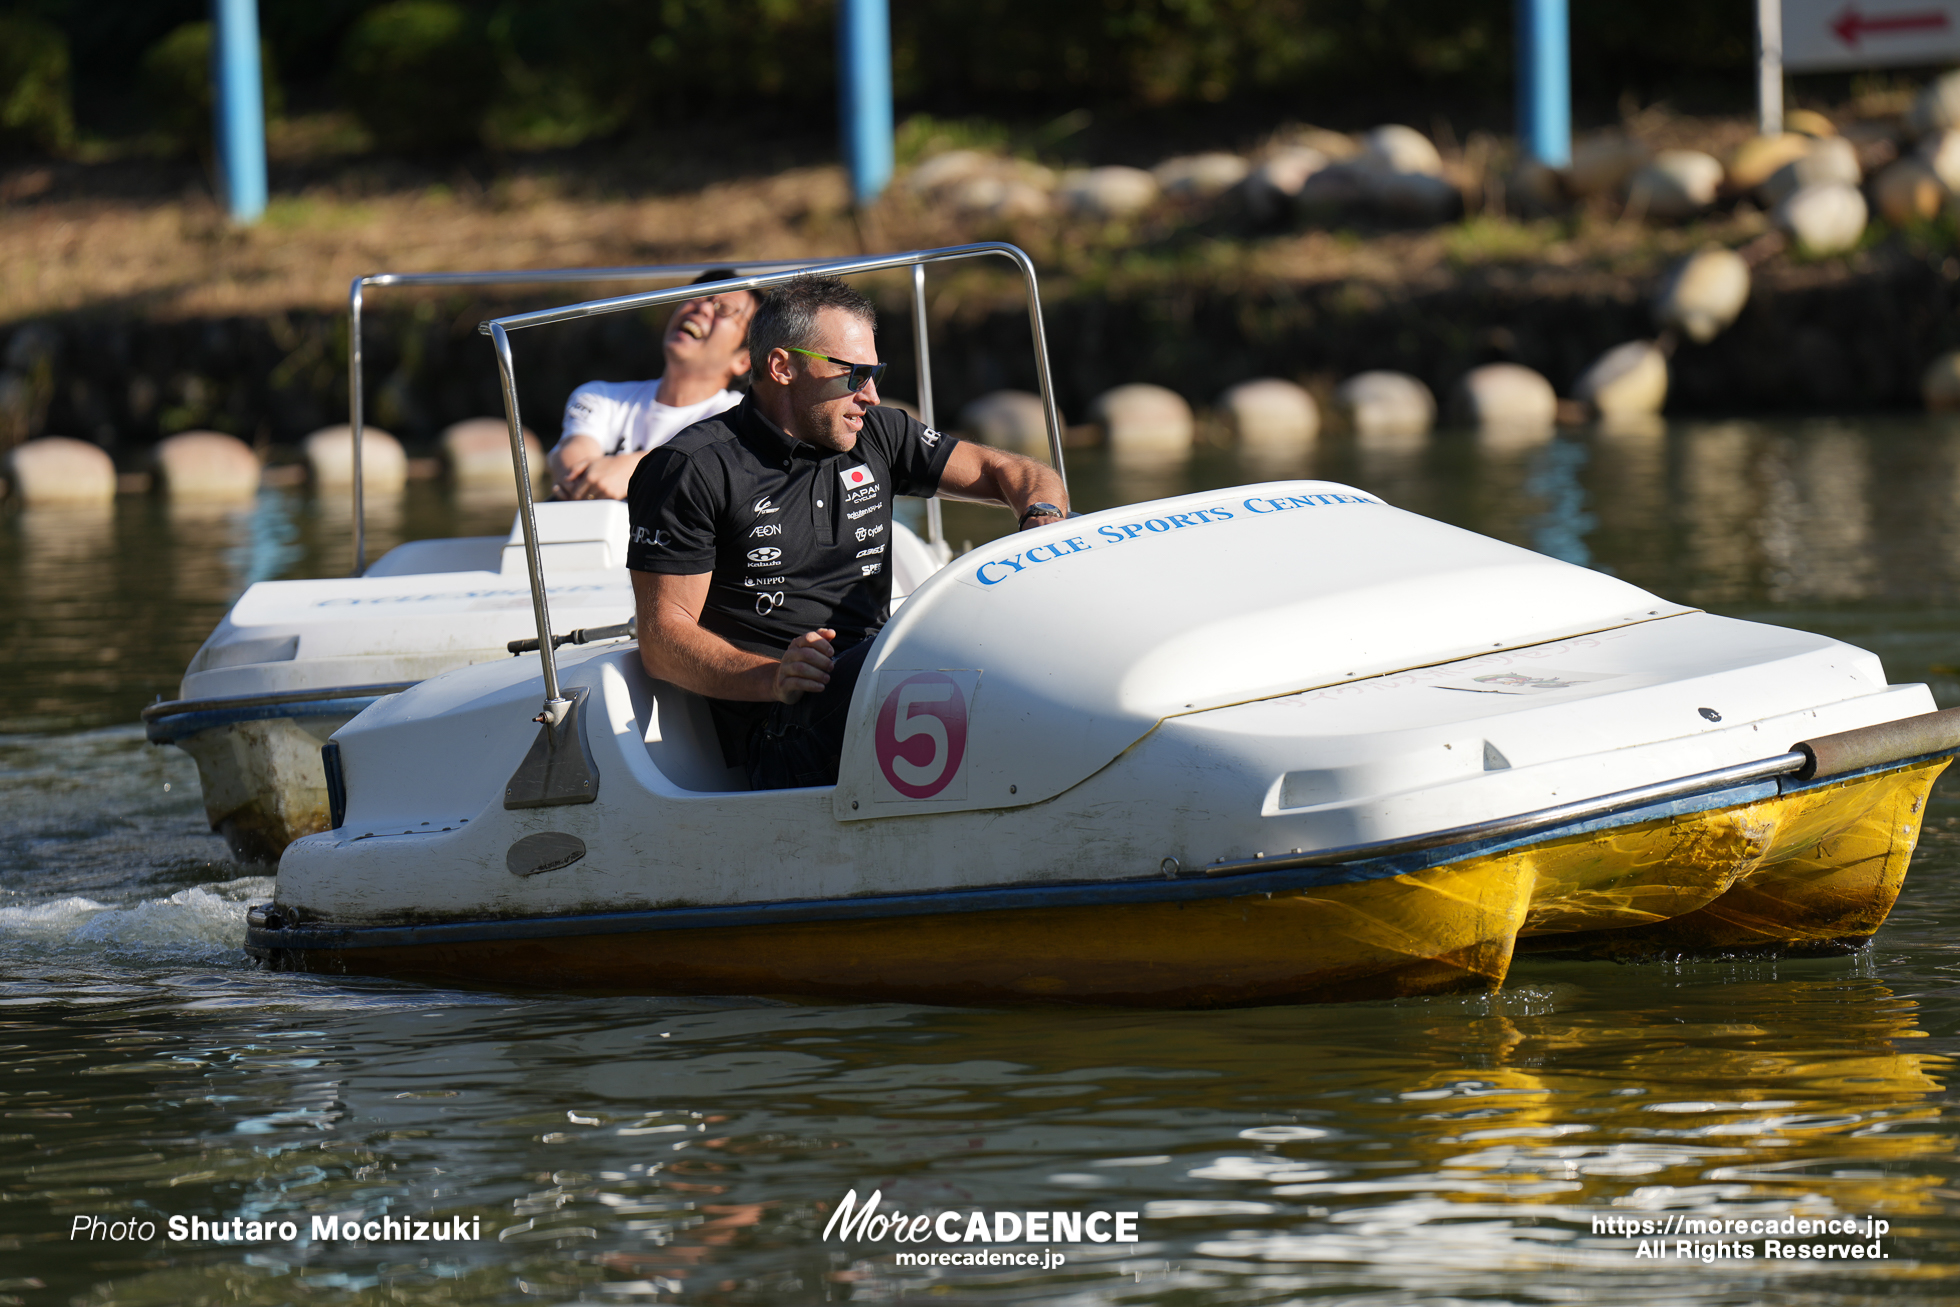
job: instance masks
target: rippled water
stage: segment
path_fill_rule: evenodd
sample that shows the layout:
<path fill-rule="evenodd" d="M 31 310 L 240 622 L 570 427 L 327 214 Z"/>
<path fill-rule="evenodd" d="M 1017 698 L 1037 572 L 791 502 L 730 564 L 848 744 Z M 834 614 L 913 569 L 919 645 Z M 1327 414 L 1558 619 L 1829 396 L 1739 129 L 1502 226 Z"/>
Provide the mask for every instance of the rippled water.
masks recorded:
<path fill-rule="evenodd" d="M 16 512 L 0 519 L 0 731 L 0 1231 L 0 1303 L 333 1303 L 961 1301 L 1083 1303 L 1953 1303 L 1960 1295 L 1960 1129 L 1952 1087 L 1960 1036 L 1960 784 L 1942 784 L 1900 905 L 1869 951 L 1847 959 L 1625 967 L 1524 960 L 1496 997 L 1198 1013 L 962 1010 L 491 993 L 253 972 L 239 951 L 244 905 L 269 891 L 204 830 L 192 765 L 133 726 L 248 579 L 342 571 L 348 541 L 343 507 L 280 492 L 246 512 L 186 515 L 133 499 L 100 516 Z M 1459 436 L 1385 450 L 1329 441 L 1313 469 L 1413 508 L 1621 575 L 1676 599 L 1827 632 L 1880 651 L 1894 681 L 1930 680 L 1944 703 L 1960 702 L 1960 433 L 1924 422 L 1703 425 L 1511 445 Z M 1068 1261 L 1055 1269 L 928 1270 L 896 1266 L 891 1249 L 823 1240 L 824 1221 L 849 1189 L 892 1208 L 1139 1212 L 1138 1243 L 1054 1245 Z M 1604 1216 L 1653 1220 L 1877 1217 L 1883 1261 L 1639 1258 L 1638 1240 L 1594 1230 Z M 1082 506 L 1303 471 L 1207 451 L 1187 467 L 1121 468 L 1078 454 L 1072 476 Z M 77 1218 L 168 1220 L 293 1220 L 301 1237 L 252 1245 L 69 1238 Z M 378 515 L 379 546 L 418 535 L 504 530 L 509 509 L 419 486 Z M 313 1216 L 477 1219 L 477 1241 L 311 1242 Z M 1004 530 L 1001 516 L 956 506 L 947 515 L 955 542 Z"/>

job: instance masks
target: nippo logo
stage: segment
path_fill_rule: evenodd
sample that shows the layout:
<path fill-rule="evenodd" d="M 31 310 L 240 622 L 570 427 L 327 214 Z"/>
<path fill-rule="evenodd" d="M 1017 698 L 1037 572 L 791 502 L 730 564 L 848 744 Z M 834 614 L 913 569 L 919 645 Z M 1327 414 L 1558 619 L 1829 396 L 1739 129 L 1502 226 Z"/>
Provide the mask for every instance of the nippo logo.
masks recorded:
<path fill-rule="evenodd" d="M 907 674 L 887 691 L 876 719 L 874 737 L 876 755 L 883 777 L 902 798 L 964 797 L 964 780 L 951 795 L 944 793 L 960 773 L 967 742 L 969 695 L 979 674 L 930 671 Z"/>
<path fill-rule="evenodd" d="M 869 467 L 860 465 L 842 469 L 839 478 L 846 489 L 853 489 L 876 484 L 876 476 Z"/>

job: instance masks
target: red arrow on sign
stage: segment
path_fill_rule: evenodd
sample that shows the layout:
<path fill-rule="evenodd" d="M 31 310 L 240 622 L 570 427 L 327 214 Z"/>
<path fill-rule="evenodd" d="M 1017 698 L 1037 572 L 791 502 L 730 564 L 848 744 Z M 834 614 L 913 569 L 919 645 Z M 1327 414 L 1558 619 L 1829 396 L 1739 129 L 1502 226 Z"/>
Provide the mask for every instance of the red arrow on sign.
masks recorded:
<path fill-rule="evenodd" d="M 1949 16 L 1942 10 L 1889 13 L 1867 17 L 1854 4 L 1850 4 L 1830 25 L 1830 30 L 1847 46 L 1857 49 L 1863 36 L 1942 32 L 1949 27 Z"/>

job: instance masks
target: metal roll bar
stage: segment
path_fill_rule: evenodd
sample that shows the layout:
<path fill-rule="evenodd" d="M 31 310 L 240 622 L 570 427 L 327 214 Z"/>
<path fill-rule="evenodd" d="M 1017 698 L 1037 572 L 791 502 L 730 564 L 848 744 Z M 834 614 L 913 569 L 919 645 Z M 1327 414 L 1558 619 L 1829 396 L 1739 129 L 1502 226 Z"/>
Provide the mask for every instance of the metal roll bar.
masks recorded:
<path fill-rule="evenodd" d="M 985 242 L 889 255 L 833 260 L 796 268 L 586 302 L 506 316 L 479 323 L 478 331 L 491 337 L 501 375 L 520 504 L 519 516 L 536 621 L 546 700 L 539 719 L 550 729 L 562 722 L 571 705 L 560 693 L 537 536 L 534 506 L 509 337 L 511 331 L 672 303 L 702 295 L 759 290 L 786 283 L 807 272 L 843 275 L 912 267 L 914 312 L 917 317 L 917 345 L 922 365 L 928 361 L 925 339 L 923 269 L 925 264 L 991 256 L 1005 257 L 1021 271 L 1025 283 L 1039 385 L 1054 469 L 1066 485 L 1060 421 L 1054 397 L 1035 268 L 1028 254 L 1006 242 Z M 930 413 L 930 381 L 922 367 L 920 393 L 922 417 Z"/>
<path fill-rule="evenodd" d="M 762 272 L 821 265 L 824 261 L 767 260 L 726 261 L 618 267 L 427 273 L 376 273 L 353 278 L 349 293 L 350 343 L 349 366 L 349 421 L 352 449 L 354 535 L 352 576 L 363 576 L 367 563 L 365 555 L 363 455 L 364 415 L 364 352 L 363 319 L 364 293 L 367 287 L 424 286 L 509 286 L 533 284 L 591 283 L 685 277 L 714 269 L 734 267 L 737 271 Z"/>

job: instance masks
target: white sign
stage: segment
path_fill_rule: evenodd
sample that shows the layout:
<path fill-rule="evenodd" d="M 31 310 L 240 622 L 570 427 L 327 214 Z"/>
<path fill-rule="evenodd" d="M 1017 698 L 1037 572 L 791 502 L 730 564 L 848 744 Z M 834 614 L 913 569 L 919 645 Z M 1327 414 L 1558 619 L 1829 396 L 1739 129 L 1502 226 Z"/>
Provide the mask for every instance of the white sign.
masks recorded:
<path fill-rule="evenodd" d="M 1960 61 L 1960 0 L 1782 0 L 1782 66 L 1794 72 L 1938 63 Z"/>

